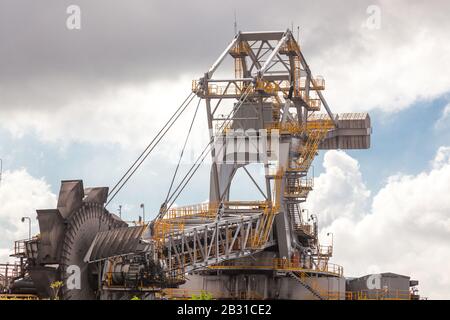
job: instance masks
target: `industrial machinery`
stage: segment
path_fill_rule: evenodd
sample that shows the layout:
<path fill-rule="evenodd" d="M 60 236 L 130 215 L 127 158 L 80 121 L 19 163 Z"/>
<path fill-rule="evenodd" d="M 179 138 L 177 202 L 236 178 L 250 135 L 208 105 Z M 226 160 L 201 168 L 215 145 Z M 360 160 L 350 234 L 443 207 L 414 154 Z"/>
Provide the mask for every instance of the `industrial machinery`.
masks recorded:
<path fill-rule="evenodd" d="M 370 147 L 370 116 L 365 113 L 333 114 L 322 93 L 325 87 L 324 78 L 313 75 L 298 44 L 290 30 L 276 32 L 239 32 L 209 70 L 199 79 L 193 81 L 191 93 L 114 188 L 83 188 L 83 181 L 63 181 L 56 209 L 37 210 L 40 233 L 35 239 L 23 241 L 23 249 L 16 253 L 26 260 L 26 272 L 31 277 L 39 297 L 52 296 L 51 284 L 59 280 L 64 281 L 59 295 L 65 299 L 126 299 L 136 294 L 146 298 L 170 297 L 185 292 L 204 290 L 214 293 L 216 298 L 319 299 L 345 299 L 345 280 L 342 267 L 331 263 L 333 248 L 319 243 L 317 216 L 301 208 L 314 186 L 311 164 L 320 149 L 365 149 Z M 107 204 L 114 198 L 195 97 L 199 98 L 193 120 L 202 101 L 205 105 L 209 130 L 209 142 L 177 187 L 171 189 L 157 216 L 151 223 L 130 226 L 106 209 Z M 209 202 L 185 207 L 173 207 L 174 202 L 208 155 L 212 157 Z M 243 171 L 261 194 L 263 200 L 232 200 L 231 191 L 237 170 Z M 264 171 L 264 183 L 260 186 L 247 168 L 251 164 L 260 164 Z M 221 77 L 226 74 L 227 58 L 235 64 L 230 76 Z M 189 132 L 180 158 L 188 141 Z"/>

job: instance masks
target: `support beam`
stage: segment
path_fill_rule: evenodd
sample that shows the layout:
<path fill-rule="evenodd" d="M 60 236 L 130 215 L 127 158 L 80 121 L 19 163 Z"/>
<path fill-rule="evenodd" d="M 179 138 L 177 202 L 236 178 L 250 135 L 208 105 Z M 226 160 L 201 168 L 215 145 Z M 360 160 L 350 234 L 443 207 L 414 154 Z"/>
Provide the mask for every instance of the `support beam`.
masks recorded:
<path fill-rule="evenodd" d="M 259 191 L 267 201 L 269 200 L 267 196 L 262 190 L 254 179 L 245 166 L 243 166 L 244 171 L 245 171 L 250 178 L 251 180 L 255 185 Z"/>
<path fill-rule="evenodd" d="M 292 34 L 288 31 L 286 31 L 283 37 L 278 43 L 269 56 L 262 67 L 258 70 L 258 75 L 259 77 L 263 77 L 264 73 L 266 72 L 274 58 L 279 52 L 279 51 L 281 48 L 286 42 L 291 35 Z"/>
<path fill-rule="evenodd" d="M 208 79 L 211 78 L 214 73 L 227 55 L 231 49 L 235 45 L 238 40 L 240 36 L 240 32 L 238 32 L 236 36 L 222 53 L 219 57 L 210 68 L 207 73 L 207 77 Z"/>

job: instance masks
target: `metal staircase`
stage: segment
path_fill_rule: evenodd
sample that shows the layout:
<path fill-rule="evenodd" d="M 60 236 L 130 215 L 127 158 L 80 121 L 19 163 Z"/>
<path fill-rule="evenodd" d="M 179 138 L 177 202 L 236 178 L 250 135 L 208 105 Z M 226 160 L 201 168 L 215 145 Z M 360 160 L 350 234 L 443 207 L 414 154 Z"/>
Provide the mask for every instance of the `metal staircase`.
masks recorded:
<path fill-rule="evenodd" d="M 305 281 L 303 280 L 307 277 L 309 277 L 306 273 L 302 272 L 290 272 L 289 275 L 298 282 L 309 291 L 316 297 L 320 300 L 326 300 L 318 291 L 313 288 Z"/>

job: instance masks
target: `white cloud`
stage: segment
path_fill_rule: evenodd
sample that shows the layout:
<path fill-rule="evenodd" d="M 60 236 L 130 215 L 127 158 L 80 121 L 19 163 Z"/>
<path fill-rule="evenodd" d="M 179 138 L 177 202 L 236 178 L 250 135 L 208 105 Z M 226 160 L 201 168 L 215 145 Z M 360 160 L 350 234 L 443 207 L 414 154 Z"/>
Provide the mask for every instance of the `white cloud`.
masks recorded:
<path fill-rule="evenodd" d="M 381 14 L 381 22 L 380 29 L 371 30 L 362 26 L 369 16 L 365 11 L 353 10 L 351 15 L 346 18 L 348 30 L 339 41 L 334 41 L 329 44 L 323 42 L 323 53 L 310 57 L 312 70 L 324 76 L 327 83 L 325 95 L 334 111 L 352 111 L 378 109 L 388 112 L 397 111 L 408 107 L 415 102 L 436 98 L 450 90 L 450 80 L 446 75 L 449 71 L 449 67 L 445 60 L 450 54 L 450 43 L 442 43 L 450 24 L 444 12 L 448 12 L 450 4 L 444 1 L 430 3 L 404 0 L 396 1 L 380 0 L 373 3 L 379 6 Z M 334 21 L 338 29 L 342 29 L 344 22 Z M 314 28 L 307 37 L 315 37 Z"/>
<path fill-rule="evenodd" d="M 445 166 L 450 162 L 450 147 L 442 146 L 438 149 L 438 150 L 436 155 L 432 162 L 432 166 L 436 169 L 440 169 Z"/>
<path fill-rule="evenodd" d="M 30 105 L 25 112 L 17 112 L 13 110 L 4 110 L 5 116 L 9 119 L 1 125 L 9 130 L 15 137 L 20 137 L 29 132 L 34 132 L 39 139 L 48 142 L 56 143 L 63 146 L 73 142 L 92 144 L 114 143 L 131 148 L 142 149 L 157 132 L 163 124 L 183 101 L 190 92 L 190 79 L 185 77 L 177 80 L 156 82 L 136 85 L 127 85 L 111 88 L 96 94 L 88 94 L 83 97 L 77 97 L 71 102 L 61 107 L 47 112 L 39 108 L 34 108 Z M 170 143 L 175 143 L 185 131 L 180 128 L 180 120 L 172 129 Z M 195 99 L 182 117 L 188 118 L 193 114 Z M 206 127 L 205 118 L 198 119 Z"/>
<path fill-rule="evenodd" d="M 441 147 L 437 153 L 431 169 L 415 175 L 398 175 L 390 177 L 384 186 L 371 200 L 359 174 L 354 172 L 357 167 L 356 161 L 340 152 L 329 151 L 325 158 L 324 165 L 327 171 L 319 177 L 319 181 L 309 201 L 308 207 L 315 209 L 319 217 L 325 212 L 325 216 L 334 211 L 335 220 L 331 221 L 328 217 L 322 220 L 321 238 L 325 241 L 327 232 L 334 232 L 335 250 L 334 262 L 343 265 L 347 276 L 358 276 L 370 273 L 374 270 L 386 271 L 408 275 L 420 281 L 421 294 L 432 298 L 449 298 L 450 277 L 446 273 L 450 268 L 450 172 L 449 147 Z M 353 192 L 336 194 L 334 190 L 344 186 Z M 341 171 L 351 171 L 346 175 L 336 175 Z M 361 194 L 359 200 L 355 190 L 360 190 Z M 361 210 L 360 215 L 352 210 Z M 329 186 L 321 190 L 319 186 Z M 320 196 L 314 195 L 320 192 Z"/>
<path fill-rule="evenodd" d="M 447 59 L 450 54 L 450 43 L 445 41 L 450 24 L 446 12 L 450 11 L 450 3 L 446 1 L 436 1 L 431 5 L 425 2 L 400 0 L 396 1 L 381 0 L 373 2 L 349 1 L 344 4 L 332 5 L 325 3 L 310 4 L 307 10 L 297 10 L 285 17 L 282 12 L 274 22 L 282 30 L 285 26 L 286 21 L 302 21 L 300 41 L 313 72 L 324 76 L 327 84 L 325 94 L 334 112 L 380 109 L 387 112 L 396 111 L 406 108 L 415 102 L 433 99 L 449 91 L 450 79 L 447 75 L 450 71 Z M 144 145 L 175 107 L 179 104 L 190 89 L 191 78 L 199 76 L 202 70 L 194 70 L 190 76 L 176 75 L 179 79 L 154 80 L 150 84 L 142 80 L 152 77 L 139 77 L 134 83 L 120 82 L 113 84 L 107 82 L 106 88 L 98 84 L 94 88 L 80 86 L 75 83 L 72 91 L 70 83 L 56 78 L 51 85 L 40 85 L 39 77 L 31 83 L 40 96 L 28 99 L 22 98 L 34 90 L 28 89 L 24 91 L 20 81 L 20 94 L 14 95 L 12 106 L 7 105 L 0 111 L 0 115 L 6 119 L 1 125 L 19 136 L 28 132 L 34 133 L 40 140 L 62 143 L 116 143 L 130 147 Z M 381 10 L 381 26 L 379 30 L 370 30 L 362 26 L 369 17 L 366 11 L 368 4 L 378 5 Z M 213 62 L 210 53 L 192 56 L 194 60 L 206 59 L 203 64 L 205 68 Z M 247 25 L 243 26 L 244 30 L 265 27 L 249 16 Z M 222 48 L 215 45 L 210 52 L 221 52 Z M 89 73 L 79 81 L 90 83 Z M 205 124 L 205 116 L 199 115 L 201 123 Z M 223 47 L 228 43 L 229 38 L 223 38 Z M 124 60 L 129 61 L 132 57 L 123 56 Z M 180 135 L 175 135 L 174 141 L 179 140 Z M 53 103 L 58 107 L 47 107 Z M 161 61 L 163 65 L 170 61 Z"/>
<path fill-rule="evenodd" d="M 359 165 L 357 161 L 349 156 L 343 151 L 333 151 L 325 153 L 323 165 L 325 169 L 325 173 L 321 174 L 314 182 L 314 189 L 318 191 L 312 191 L 308 199 L 311 211 L 320 213 L 320 223 L 324 225 L 328 225 L 337 218 L 343 216 L 355 220 L 360 218 L 367 211 L 366 207 L 370 192 L 363 183 L 362 176 L 359 170 Z"/>
<path fill-rule="evenodd" d="M 32 221 L 32 231 L 34 235 L 38 230 L 38 226 L 36 218 L 36 209 L 56 208 L 56 197 L 50 190 L 50 186 L 42 179 L 38 179 L 33 177 L 24 169 L 13 171 L 4 171 L 0 186 L 0 222 L 2 235 L 0 242 L 0 261 L 3 262 L 9 260 L 9 255 L 13 248 L 15 240 L 26 239 L 28 236 L 28 222 L 23 223 L 19 220 L 24 216 L 29 216 Z"/>

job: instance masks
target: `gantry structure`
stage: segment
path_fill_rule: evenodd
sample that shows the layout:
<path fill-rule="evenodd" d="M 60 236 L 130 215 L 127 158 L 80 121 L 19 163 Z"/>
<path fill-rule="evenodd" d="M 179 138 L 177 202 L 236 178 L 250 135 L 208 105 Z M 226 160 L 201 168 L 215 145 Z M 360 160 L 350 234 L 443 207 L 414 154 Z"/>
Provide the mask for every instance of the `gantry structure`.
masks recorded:
<path fill-rule="evenodd" d="M 370 147 L 370 117 L 366 114 L 333 114 L 322 93 L 325 88 L 325 80 L 319 76 L 314 76 L 290 30 L 277 32 L 239 32 L 202 78 L 193 81 L 192 91 L 205 102 L 210 140 L 215 142 L 211 152 L 210 194 L 209 203 L 199 206 L 170 209 L 169 214 L 156 221 L 156 225 L 165 230 L 177 229 L 169 241 L 174 250 L 168 250 L 170 257 L 166 264 L 190 272 L 198 269 L 198 263 L 209 270 L 247 270 L 262 268 L 274 270 L 287 269 L 301 284 L 306 284 L 303 277 L 313 274 L 322 274 L 340 277 L 343 272 L 342 268 L 329 262 L 333 247 L 319 244 L 317 215 L 305 215 L 301 205 L 306 199 L 314 184 L 311 165 L 319 149 L 364 149 Z M 229 198 L 237 170 L 244 171 L 263 196 L 264 201 L 239 201 Z M 246 167 L 253 163 L 261 163 L 265 169 L 265 185 L 259 185 Z M 250 263 L 244 258 L 266 250 L 275 251 L 277 255 L 270 261 L 263 259 L 258 263 Z M 223 69 L 231 57 L 234 67 L 231 77 Z M 184 234 L 192 234 L 193 239 L 204 238 L 203 245 L 195 240 L 183 240 Z M 209 218 L 209 227 L 202 221 L 198 217 Z M 180 234 L 178 245 L 175 240 Z M 187 263 L 188 269 L 181 267 Z"/>
<path fill-rule="evenodd" d="M 273 277 L 273 271 L 291 279 L 315 298 L 323 298 L 324 294 L 310 283 L 312 277 L 343 278 L 343 268 L 328 262 L 333 253 L 332 246 L 320 245 L 317 216 L 306 212 L 302 206 L 315 185 L 311 167 L 314 159 L 320 149 L 364 149 L 370 146 L 370 117 L 366 114 L 334 114 L 322 94 L 326 84 L 322 77 L 313 75 L 297 41 L 290 30 L 269 32 L 238 32 L 210 69 L 199 79 L 193 81 L 190 99 L 195 95 L 204 101 L 209 131 L 209 143 L 199 160 L 210 154 L 211 160 L 209 203 L 173 208 L 172 203 L 164 202 L 156 218 L 149 224 L 128 226 L 104 207 L 111 195 L 107 188 L 84 188 L 81 180 L 63 181 L 57 209 L 37 210 L 41 233 L 39 237 L 25 242 L 24 246 L 30 272 L 34 280 L 45 292 L 45 287 L 51 279 L 70 279 L 72 265 L 82 266 L 82 289 L 65 286 L 61 292 L 66 299 L 109 298 L 118 297 L 126 292 L 156 292 L 165 287 L 189 286 L 189 275 L 194 274 L 204 279 L 214 275 L 226 283 L 229 275 L 245 272 L 251 274 L 265 273 L 265 277 Z M 235 200 L 230 196 L 238 170 L 243 171 L 262 196 L 262 200 Z M 255 163 L 264 167 L 264 178 L 262 183 L 250 173 L 248 166 Z M 269 293 L 266 287 L 260 295 L 268 298 L 287 297 Z"/>

